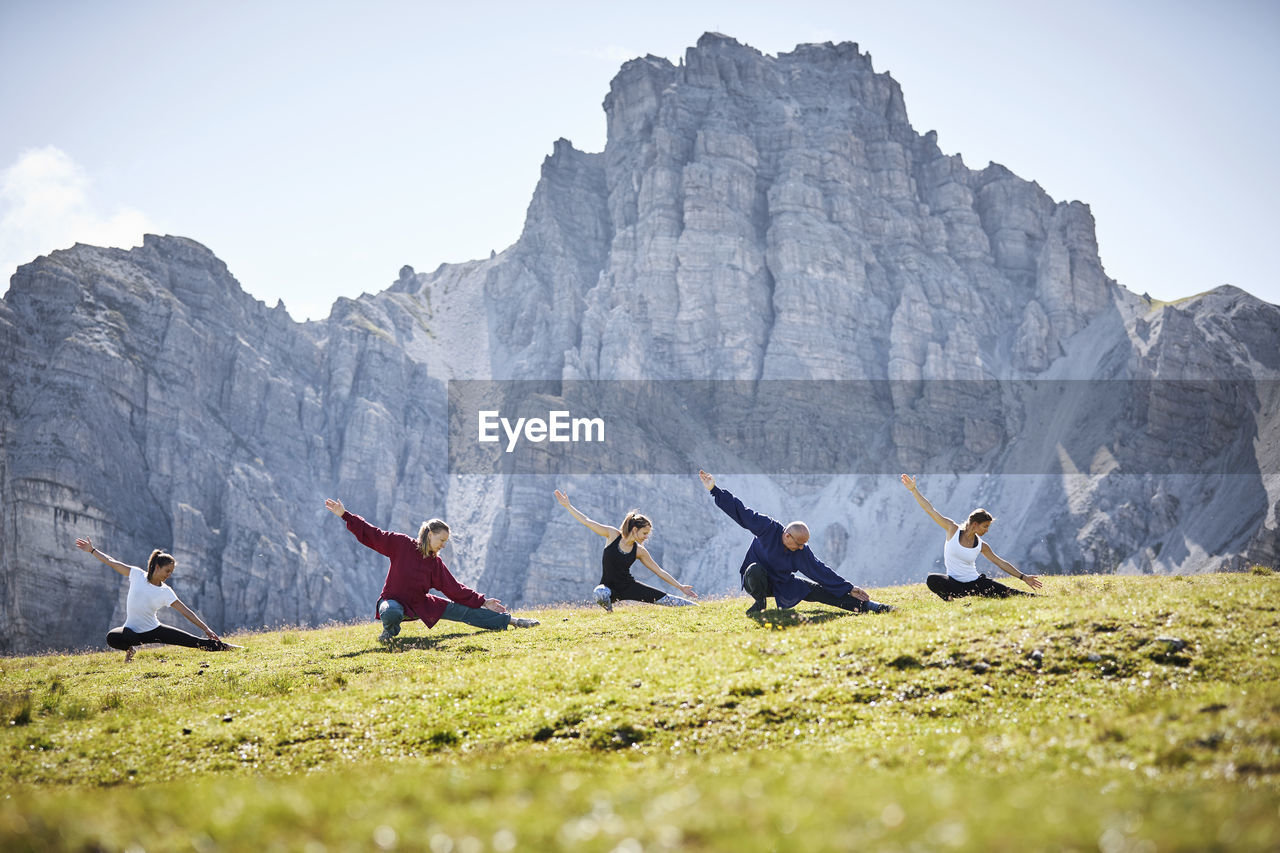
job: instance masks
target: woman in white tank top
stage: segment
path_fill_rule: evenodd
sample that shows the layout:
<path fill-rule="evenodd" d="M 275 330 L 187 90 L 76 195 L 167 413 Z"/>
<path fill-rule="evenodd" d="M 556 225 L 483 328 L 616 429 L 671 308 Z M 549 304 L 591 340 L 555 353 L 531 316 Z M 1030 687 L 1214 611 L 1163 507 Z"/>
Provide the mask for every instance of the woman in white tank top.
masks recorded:
<path fill-rule="evenodd" d="M 981 538 L 989 529 L 994 519 L 985 509 L 976 509 L 971 512 L 963 526 L 937 512 L 931 504 L 917 489 L 915 478 L 902 474 L 901 480 L 927 514 L 947 532 L 942 554 L 947 574 L 931 574 L 925 579 L 929 588 L 945 600 L 970 595 L 1001 597 L 1030 594 L 1003 585 L 978 572 L 976 562 L 979 554 L 985 556 L 994 564 L 1010 575 L 1023 581 L 1034 590 L 1043 586 L 1038 576 L 1025 574 L 997 555 Z"/>

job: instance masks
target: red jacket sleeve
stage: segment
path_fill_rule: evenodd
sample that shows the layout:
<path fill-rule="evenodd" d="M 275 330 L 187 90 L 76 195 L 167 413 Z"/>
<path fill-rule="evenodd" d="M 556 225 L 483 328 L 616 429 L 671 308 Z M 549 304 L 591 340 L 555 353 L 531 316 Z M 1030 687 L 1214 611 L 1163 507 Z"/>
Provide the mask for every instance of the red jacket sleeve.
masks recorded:
<path fill-rule="evenodd" d="M 357 539 L 363 545 L 387 557 L 392 557 L 396 538 L 408 538 L 401 534 L 395 533 L 382 530 L 370 524 L 361 517 L 348 511 L 343 514 L 343 519 L 348 529 Z"/>
<path fill-rule="evenodd" d="M 485 596 L 457 581 L 441 560 L 440 568 L 431 585 L 457 603 L 474 609 L 483 606 L 486 600 Z"/>

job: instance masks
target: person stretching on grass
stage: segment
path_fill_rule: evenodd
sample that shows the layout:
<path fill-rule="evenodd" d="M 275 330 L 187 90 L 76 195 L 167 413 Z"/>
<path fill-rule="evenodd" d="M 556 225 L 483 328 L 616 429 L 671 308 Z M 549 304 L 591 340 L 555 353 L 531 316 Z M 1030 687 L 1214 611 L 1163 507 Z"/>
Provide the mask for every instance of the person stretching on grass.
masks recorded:
<path fill-rule="evenodd" d="M 798 520 L 785 526 L 773 519 L 750 509 L 728 491 L 717 486 L 713 476 L 700 470 L 699 475 L 705 488 L 712 494 L 718 507 L 737 523 L 755 536 L 740 567 L 743 589 L 755 600 L 746 613 L 754 614 L 764 610 L 767 598 L 772 595 L 778 608 L 788 609 L 805 600 L 826 604 L 849 611 L 881 613 L 893 610 L 891 606 L 870 600 L 867 592 L 843 579 L 816 557 L 806 544 L 810 536 L 808 526 Z M 796 577 L 797 572 L 811 578 L 815 583 Z"/>
<path fill-rule="evenodd" d="M 404 534 L 384 531 L 370 524 L 361 517 L 347 511 L 340 500 L 326 498 L 325 507 L 345 522 L 348 529 L 360 543 L 388 558 L 390 562 L 383 588 L 375 608 L 376 617 L 382 621 L 383 629 L 378 641 L 388 644 L 399 634 L 402 620 L 420 619 L 431 629 L 441 618 L 491 630 L 504 630 L 509 626 L 528 628 L 540 625 L 537 619 L 512 617 L 498 599 L 488 598 L 457 581 L 439 556 L 450 535 L 449 525 L 439 519 L 429 519 L 422 524 L 416 540 Z M 429 594 L 433 588 L 445 593 L 452 601 Z"/>
<path fill-rule="evenodd" d="M 572 506 L 566 494 L 558 490 L 554 492 L 555 499 L 579 522 L 608 541 L 602 554 L 602 574 L 600 583 L 592 591 L 596 602 L 607 611 L 612 612 L 613 602 L 631 600 L 667 606 L 687 606 L 696 604 L 689 599 L 669 594 L 636 581 L 629 568 L 637 559 L 658 577 L 681 590 L 685 595 L 698 598 L 692 587 L 681 584 L 655 562 L 644 545 L 652 531 L 651 522 L 636 510 L 628 512 L 621 525 L 621 529 L 594 521 Z"/>
<path fill-rule="evenodd" d="M 900 480 L 928 515 L 947 532 L 942 553 L 947 574 L 932 573 L 927 576 L 926 583 L 929 589 L 945 600 L 973 595 L 1003 598 L 1015 595 L 1029 595 L 1033 594 L 1003 585 L 978 572 L 976 566 L 977 556 L 981 554 L 1007 573 L 1025 582 L 1034 590 L 1043 586 L 1038 576 L 1025 574 L 997 555 L 981 538 L 989 529 L 995 518 L 983 508 L 972 510 L 963 526 L 936 511 L 932 504 L 918 491 L 915 478 L 903 473 Z"/>
<path fill-rule="evenodd" d="M 75 543 L 79 549 L 90 554 L 129 580 L 126 604 L 126 619 L 124 625 L 109 631 L 106 640 L 109 646 L 125 652 L 125 662 L 132 661 L 138 646 L 150 643 L 174 645 L 211 651 L 223 651 L 234 647 L 227 644 L 178 598 L 174 590 L 165 583 L 177 566 L 173 556 L 158 549 L 151 552 L 145 573 L 141 568 L 123 563 L 98 550 L 89 538 L 78 538 Z M 157 614 L 166 606 L 174 608 L 205 633 L 206 638 L 201 638 L 176 628 L 160 624 Z"/>

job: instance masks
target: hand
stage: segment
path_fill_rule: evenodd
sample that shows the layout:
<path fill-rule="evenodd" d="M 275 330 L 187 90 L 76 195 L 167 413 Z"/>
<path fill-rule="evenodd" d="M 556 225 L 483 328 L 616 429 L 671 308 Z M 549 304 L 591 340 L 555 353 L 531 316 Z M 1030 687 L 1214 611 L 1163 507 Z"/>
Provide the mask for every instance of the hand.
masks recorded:
<path fill-rule="evenodd" d="M 692 586 L 677 584 L 677 587 L 687 596 L 695 599 L 699 597 L 695 591 Z"/>
<path fill-rule="evenodd" d="M 482 606 L 482 607 L 501 614 L 505 614 L 509 611 L 498 599 L 488 598 Z"/>
<path fill-rule="evenodd" d="M 95 549 L 90 539 L 86 538 L 77 538 L 75 544 L 77 548 L 88 553 L 92 553 Z"/>
<path fill-rule="evenodd" d="M 1040 589 L 1043 585 L 1042 581 L 1036 575 L 1023 574 L 1020 579 L 1027 583 L 1032 589 Z"/>
<path fill-rule="evenodd" d="M 709 491 L 716 487 L 715 479 L 712 475 L 700 469 L 699 472 L 699 476 L 705 488 Z"/>
<path fill-rule="evenodd" d="M 340 518 L 341 518 L 346 511 L 342 502 L 337 499 L 325 499 L 325 507 L 331 512 Z"/>
<path fill-rule="evenodd" d="M 901 476 L 901 482 L 908 490 L 914 493 L 916 490 L 916 479 L 904 473 Z"/>
<path fill-rule="evenodd" d="M 850 596 L 864 602 L 869 601 L 869 594 L 864 590 L 856 586 L 853 586 L 850 592 Z"/>
<path fill-rule="evenodd" d="M 557 489 L 554 493 L 555 498 L 560 504 L 566 508 L 570 508 L 570 501 L 566 494 Z"/>
<path fill-rule="evenodd" d="M 206 629 L 206 634 L 209 639 L 219 643 L 222 642 L 220 637 L 215 632 L 210 629 Z"/>

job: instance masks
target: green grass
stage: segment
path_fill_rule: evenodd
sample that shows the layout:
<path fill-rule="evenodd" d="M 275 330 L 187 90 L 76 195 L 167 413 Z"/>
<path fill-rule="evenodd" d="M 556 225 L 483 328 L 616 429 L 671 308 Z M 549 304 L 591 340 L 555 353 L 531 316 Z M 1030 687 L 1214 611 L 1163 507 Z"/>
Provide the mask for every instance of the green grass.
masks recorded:
<path fill-rule="evenodd" d="M 415 849 L 436 851 L 793 850 L 1272 850 L 1280 846 L 1280 598 L 1276 574 L 1257 573 L 1170 578 L 1051 578 L 1047 597 L 944 604 L 919 586 L 879 590 L 875 596 L 900 608 L 883 616 L 849 616 L 814 605 L 747 618 L 744 598 L 682 609 L 641 606 L 539 610 L 540 629 L 494 633 L 408 622 L 397 651 L 377 646 L 375 624 L 236 636 L 246 651 L 220 654 L 149 646 L 128 666 L 117 652 L 0 659 L 1 848 L 5 850 L 317 850 Z"/>

